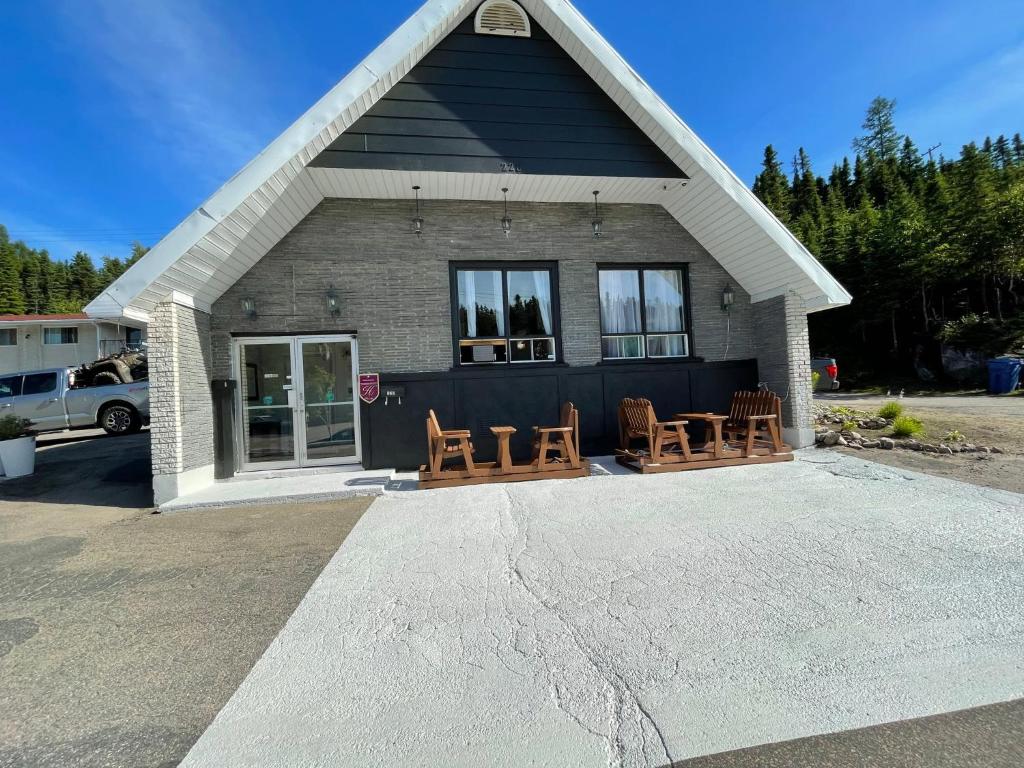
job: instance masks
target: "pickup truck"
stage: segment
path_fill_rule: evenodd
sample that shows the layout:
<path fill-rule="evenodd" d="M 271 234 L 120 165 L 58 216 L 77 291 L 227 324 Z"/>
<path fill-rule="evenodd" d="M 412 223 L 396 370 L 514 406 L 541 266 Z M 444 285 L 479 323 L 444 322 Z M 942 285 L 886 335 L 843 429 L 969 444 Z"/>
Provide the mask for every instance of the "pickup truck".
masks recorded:
<path fill-rule="evenodd" d="M 35 432 L 47 432 L 100 426 L 110 435 L 132 434 L 149 422 L 149 400 L 148 381 L 75 388 L 75 368 L 56 368 L 0 376 L 0 416 L 11 414 L 31 421 Z"/>

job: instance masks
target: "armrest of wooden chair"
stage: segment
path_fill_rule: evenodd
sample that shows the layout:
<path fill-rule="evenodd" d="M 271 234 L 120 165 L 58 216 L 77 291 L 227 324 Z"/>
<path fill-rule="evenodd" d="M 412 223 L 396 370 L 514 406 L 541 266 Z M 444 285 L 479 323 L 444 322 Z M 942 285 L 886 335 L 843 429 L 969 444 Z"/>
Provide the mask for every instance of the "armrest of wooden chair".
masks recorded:
<path fill-rule="evenodd" d="M 660 427 L 686 426 L 689 422 L 685 420 L 676 420 L 674 421 L 655 422 L 655 426 Z"/>
<path fill-rule="evenodd" d="M 534 427 L 535 431 L 538 433 L 569 433 L 573 432 L 573 427 Z"/>
<path fill-rule="evenodd" d="M 442 437 L 447 439 L 450 438 L 454 439 L 471 437 L 471 432 L 468 430 L 444 430 L 441 434 Z"/>

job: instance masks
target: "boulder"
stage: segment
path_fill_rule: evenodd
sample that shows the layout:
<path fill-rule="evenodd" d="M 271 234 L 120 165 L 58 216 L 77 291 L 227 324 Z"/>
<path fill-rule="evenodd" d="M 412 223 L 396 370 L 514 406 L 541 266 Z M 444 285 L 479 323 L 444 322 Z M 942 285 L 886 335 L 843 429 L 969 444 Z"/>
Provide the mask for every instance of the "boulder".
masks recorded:
<path fill-rule="evenodd" d="M 822 444 L 826 446 L 835 446 L 841 438 L 837 432 L 831 430 L 824 434 L 822 440 Z"/>
<path fill-rule="evenodd" d="M 879 448 L 886 450 L 892 450 L 895 446 L 895 441 L 890 438 L 884 437 L 879 439 Z"/>

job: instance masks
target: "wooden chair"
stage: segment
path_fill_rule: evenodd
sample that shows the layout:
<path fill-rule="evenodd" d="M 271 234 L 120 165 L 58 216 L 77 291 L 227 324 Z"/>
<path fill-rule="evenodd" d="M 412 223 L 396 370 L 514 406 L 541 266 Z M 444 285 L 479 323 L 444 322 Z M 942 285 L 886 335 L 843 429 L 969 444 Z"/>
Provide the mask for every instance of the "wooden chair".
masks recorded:
<path fill-rule="evenodd" d="M 467 430 L 442 430 L 434 411 L 430 408 L 426 424 L 428 441 L 429 474 L 436 478 L 442 477 L 443 467 L 443 462 L 447 459 L 461 456 L 467 472 L 473 473 L 477 470 L 473 460 L 473 454 L 475 450 L 471 441 L 471 433 Z"/>
<path fill-rule="evenodd" d="M 581 465 L 579 446 L 579 414 L 572 402 L 568 402 L 562 407 L 559 427 L 534 427 L 533 454 L 533 461 L 539 471 L 561 469 L 567 465 L 574 469 L 579 469 Z M 553 449 L 560 454 L 548 460 L 548 452 Z"/>
<path fill-rule="evenodd" d="M 658 422 L 651 402 L 646 399 L 625 398 L 621 401 L 618 409 L 620 436 L 620 455 L 641 465 L 686 462 L 693 460 L 685 427 L 688 422 L 684 420 Z M 632 442 L 638 439 L 645 440 L 647 444 L 646 455 L 632 448 Z"/>
<path fill-rule="evenodd" d="M 781 453 L 793 450 L 782 443 L 780 434 L 781 426 L 781 399 L 775 393 L 765 390 L 753 391 L 739 391 L 733 394 L 729 416 L 722 428 L 725 439 L 741 443 L 746 457 L 765 452 Z"/>

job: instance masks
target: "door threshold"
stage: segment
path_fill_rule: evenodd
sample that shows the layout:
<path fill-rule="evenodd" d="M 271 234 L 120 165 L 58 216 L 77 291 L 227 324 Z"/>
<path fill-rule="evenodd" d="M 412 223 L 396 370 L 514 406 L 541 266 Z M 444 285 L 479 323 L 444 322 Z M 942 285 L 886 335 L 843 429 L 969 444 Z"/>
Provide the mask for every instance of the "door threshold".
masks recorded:
<path fill-rule="evenodd" d="M 343 465 L 265 470 L 257 470 L 239 471 L 233 477 L 218 481 L 222 483 L 243 482 L 255 480 L 279 478 L 289 478 L 333 474 L 357 473 L 366 471 L 361 464 L 343 464 Z"/>

